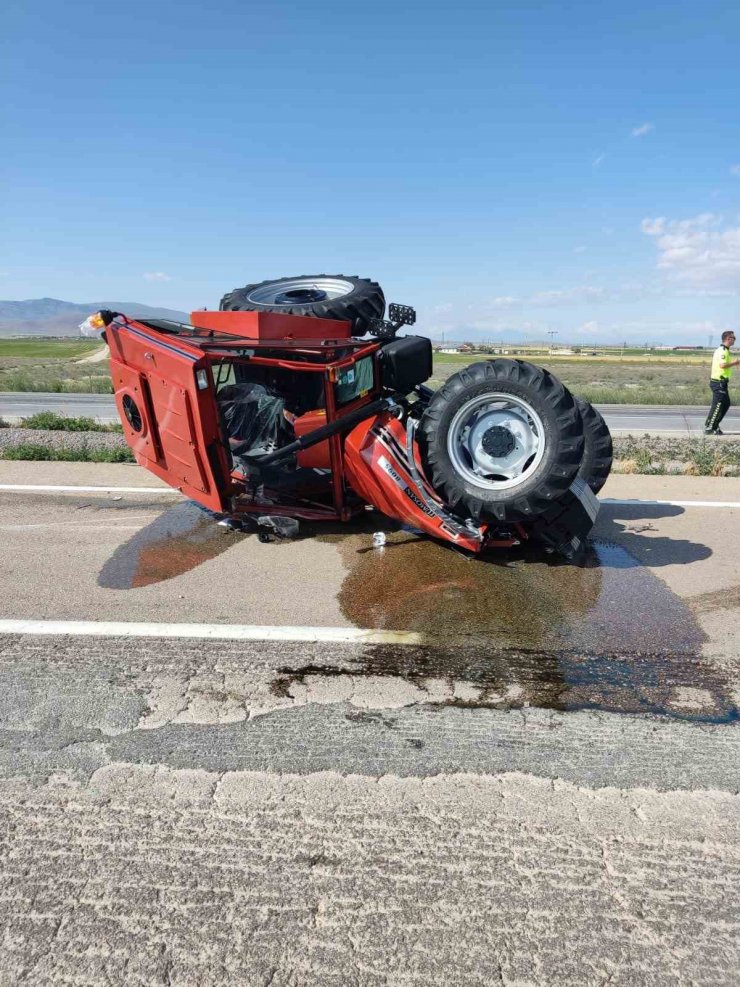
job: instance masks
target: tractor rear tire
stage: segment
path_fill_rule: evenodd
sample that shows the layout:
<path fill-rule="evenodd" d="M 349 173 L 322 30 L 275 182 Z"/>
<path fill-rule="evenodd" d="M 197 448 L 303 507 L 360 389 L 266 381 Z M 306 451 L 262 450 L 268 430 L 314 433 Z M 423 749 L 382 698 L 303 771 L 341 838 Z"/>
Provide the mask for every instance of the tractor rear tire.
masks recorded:
<path fill-rule="evenodd" d="M 220 303 L 220 311 L 261 311 L 345 321 L 351 321 L 353 335 L 362 336 L 367 332 L 370 321 L 384 317 L 385 297 L 379 284 L 369 279 L 352 276 L 323 274 L 314 276 L 303 276 L 264 281 L 236 289 L 224 295 Z"/>
<path fill-rule="evenodd" d="M 425 472 L 438 495 L 455 513 L 479 521 L 510 522 L 528 520 L 546 511 L 569 487 L 578 473 L 584 453 L 583 425 L 573 396 L 550 372 L 520 360 L 498 359 L 474 364 L 450 377 L 431 399 L 418 426 L 417 435 Z"/>
<path fill-rule="evenodd" d="M 578 474 L 589 486 L 594 494 L 598 494 L 604 485 L 610 473 L 613 459 L 613 446 L 610 431 L 599 411 L 585 399 L 576 396 L 575 400 L 583 421 L 585 443 L 583 458 Z"/>

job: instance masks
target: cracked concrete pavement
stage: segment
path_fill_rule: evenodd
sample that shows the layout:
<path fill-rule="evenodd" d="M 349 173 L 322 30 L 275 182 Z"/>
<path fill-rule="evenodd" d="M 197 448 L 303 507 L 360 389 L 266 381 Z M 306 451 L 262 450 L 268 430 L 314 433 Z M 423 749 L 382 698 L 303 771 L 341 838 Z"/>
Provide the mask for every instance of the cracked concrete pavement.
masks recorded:
<path fill-rule="evenodd" d="M 5 635 L 0 647 L 0 984 L 466 985 L 471 984 L 733 984 L 739 958 L 736 889 L 740 875 L 740 760 L 738 756 L 737 509 L 605 508 L 597 536 L 620 550 L 597 552 L 584 570 L 546 567 L 530 559 L 485 569 L 393 537 L 383 560 L 366 551 L 368 532 L 271 547 L 219 534 L 214 552 L 211 525 L 184 524 L 166 496 L 0 494 L 0 594 L 3 617 L 230 620 L 398 627 L 413 609 L 416 628 L 435 630 L 420 647 Z M 635 496 L 733 500 L 738 481 L 690 479 L 666 486 L 663 478 L 617 478 L 606 496 Z M 40 464 L 24 480 L 110 483 L 118 468 Z M 400 607 L 385 590 L 413 564 L 408 597 Z M 151 485 L 152 478 L 125 468 L 125 485 Z M 472 633 L 459 637 L 466 613 Z M 527 612 L 512 608 L 525 595 Z"/>
<path fill-rule="evenodd" d="M 591 789 L 525 775 L 442 775 L 426 779 L 323 774 L 225 773 L 115 763 L 95 772 L 85 786 L 55 778 L 39 789 L 17 780 L 4 788 L 0 809 L 14 840 L 4 859 L 2 882 L 4 937 L 2 983 L 75 983 L 294 984 L 606 984 L 729 983 L 736 963 L 737 910 L 732 893 L 740 874 L 735 797 L 722 792 L 660 793 L 642 790 Z"/>

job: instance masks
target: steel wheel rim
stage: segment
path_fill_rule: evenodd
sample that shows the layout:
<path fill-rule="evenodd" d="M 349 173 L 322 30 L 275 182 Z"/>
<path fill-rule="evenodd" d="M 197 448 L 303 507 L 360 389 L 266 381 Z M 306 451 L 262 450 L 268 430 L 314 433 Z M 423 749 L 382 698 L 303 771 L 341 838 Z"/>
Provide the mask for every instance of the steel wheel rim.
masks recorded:
<path fill-rule="evenodd" d="M 289 307 L 307 303 L 281 298 L 291 292 L 298 292 L 313 289 L 324 294 L 324 300 L 329 301 L 349 294 L 354 290 L 354 286 L 351 282 L 338 278 L 318 277 L 313 279 L 303 278 L 287 279 L 278 283 L 258 286 L 251 290 L 247 296 L 247 303 L 254 304 Z"/>
<path fill-rule="evenodd" d="M 504 490 L 514 488 L 524 483 L 537 469 L 543 458 L 545 450 L 545 433 L 542 419 L 529 403 L 508 393 L 487 393 L 468 400 L 456 413 L 451 423 L 447 439 L 447 451 L 453 466 L 469 483 L 487 490 Z"/>

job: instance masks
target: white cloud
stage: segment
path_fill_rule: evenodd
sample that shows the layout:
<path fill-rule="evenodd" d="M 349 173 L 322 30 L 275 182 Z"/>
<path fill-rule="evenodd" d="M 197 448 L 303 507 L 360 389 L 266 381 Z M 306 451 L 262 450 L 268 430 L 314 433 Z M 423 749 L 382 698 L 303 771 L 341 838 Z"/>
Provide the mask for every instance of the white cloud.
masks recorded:
<path fill-rule="evenodd" d="M 544 306 L 554 306 L 576 304 L 587 302 L 600 301 L 607 297 L 609 293 L 607 289 L 603 287 L 587 285 L 579 285 L 572 288 L 537 292 L 530 296 L 526 301 L 533 305 Z"/>
<path fill-rule="evenodd" d="M 643 219 L 641 226 L 643 233 L 654 238 L 658 253 L 657 267 L 666 272 L 671 279 L 696 289 L 714 289 L 737 290 L 740 285 L 740 226 L 731 226 L 724 223 L 721 216 L 711 213 L 705 213 L 685 220 L 668 220 L 664 217 Z"/>
<path fill-rule="evenodd" d="M 646 135 L 655 129 L 654 123 L 646 122 L 635 128 L 631 131 L 632 137 L 642 137 Z"/>
<path fill-rule="evenodd" d="M 592 167 L 596 168 L 599 167 L 606 157 L 606 153 L 601 153 L 594 158 L 592 162 Z"/>
<path fill-rule="evenodd" d="M 641 225 L 642 232 L 649 235 L 661 235 L 664 229 L 666 221 L 664 217 L 660 217 L 656 218 L 646 218 L 642 220 Z"/>
<path fill-rule="evenodd" d="M 735 164 L 729 167 L 729 173 L 736 177 L 740 177 L 740 164 Z"/>
<path fill-rule="evenodd" d="M 572 248 L 572 253 L 578 255 L 585 253 L 588 248 L 584 245 L 578 245 Z"/>
<path fill-rule="evenodd" d="M 171 276 L 163 272 L 151 272 L 143 274 L 143 277 L 145 280 L 153 282 L 163 282 L 172 280 Z"/>
<path fill-rule="evenodd" d="M 570 288 L 540 291 L 520 296 L 507 295 L 494 297 L 490 302 L 476 307 L 477 312 L 494 312 L 527 306 L 542 307 L 561 306 L 586 302 L 600 301 L 612 296 L 610 290 L 603 287 L 590 285 L 578 285 Z"/>

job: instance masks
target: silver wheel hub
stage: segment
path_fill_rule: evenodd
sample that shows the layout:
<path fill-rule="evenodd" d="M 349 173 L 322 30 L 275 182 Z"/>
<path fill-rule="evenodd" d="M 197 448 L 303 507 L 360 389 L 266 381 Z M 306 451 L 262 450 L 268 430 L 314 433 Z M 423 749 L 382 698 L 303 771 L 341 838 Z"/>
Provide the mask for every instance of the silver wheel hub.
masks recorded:
<path fill-rule="evenodd" d="M 247 302 L 251 304 L 290 306 L 310 302 L 308 295 L 315 294 L 314 300 L 332 300 L 350 293 L 355 289 L 352 283 L 340 278 L 317 277 L 317 278 L 303 278 L 287 279 L 275 284 L 256 286 L 247 296 Z"/>
<path fill-rule="evenodd" d="M 508 394 L 489 393 L 473 398 L 464 404 L 453 418 L 448 435 L 447 450 L 454 467 L 468 482 L 486 489 L 505 489 L 518 486 L 534 473 L 542 459 L 545 449 L 544 427 L 538 414 L 526 401 Z"/>

